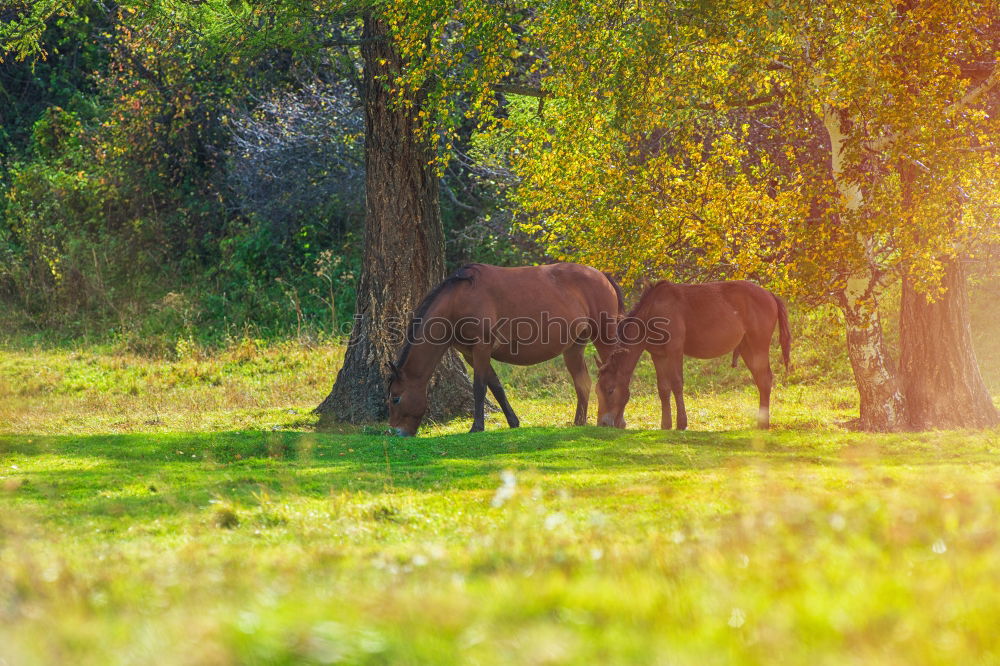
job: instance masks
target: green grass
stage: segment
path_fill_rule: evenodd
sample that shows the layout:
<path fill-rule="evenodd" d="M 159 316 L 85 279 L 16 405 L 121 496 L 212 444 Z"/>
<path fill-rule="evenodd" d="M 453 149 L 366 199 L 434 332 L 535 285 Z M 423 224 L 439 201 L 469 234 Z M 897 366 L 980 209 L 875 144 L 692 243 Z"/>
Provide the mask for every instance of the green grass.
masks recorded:
<path fill-rule="evenodd" d="M 771 433 L 751 431 L 757 401 L 745 369 L 730 370 L 725 359 L 687 366 L 690 432 L 661 432 L 649 364 L 642 363 L 626 431 L 571 427 L 573 392 L 560 364 L 501 369 L 524 428 L 508 431 L 494 415 L 485 433 L 467 434 L 469 419 L 427 426 L 416 439 L 391 439 L 364 428 L 318 433 L 310 410 L 325 394 L 343 352 L 335 345 L 245 343 L 209 355 L 193 348 L 173 358 L 147 358 L 98 347 L 67 349 L 9 347 L 0 353 L 0 664 L 290 664 L 294 663 L 435 664 L 900 664 L 1000 663 L 1000 430 L 871 436 L 843 427 L 856 413 L 856 397 L 844 378 L 843 359 L 799 348 L 797 368 L 778 375 Z"/>

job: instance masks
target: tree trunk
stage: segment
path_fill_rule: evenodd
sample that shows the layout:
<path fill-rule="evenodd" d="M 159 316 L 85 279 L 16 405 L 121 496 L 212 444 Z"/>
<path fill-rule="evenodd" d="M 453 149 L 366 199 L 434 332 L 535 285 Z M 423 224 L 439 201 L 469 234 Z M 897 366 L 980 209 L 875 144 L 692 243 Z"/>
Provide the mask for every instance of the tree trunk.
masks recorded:
<path fill-rule="evenodd" d="M 860 414 L 858 428 L 866 431 L 887 432 L 900 430 L 906 427 L 905 406 L 891 357 L 884 339 L 883 330 L 877 307 L 867 307 L 848 294 L 841 294 L 841 308 L 845 316 L 848 352 L 860 399 Z"/>
<path fill-rule="evenodd" d="M 909 424 L 913 429 L 948 428 L 982 428 L 1000 425 L 1000 420 L 981 375 L 972 345 L 966 296 L 966 280 L 960 261 L 954 260 L 947 265 L 943 285 L 947 291 L 933 304 L 907 280 L 903 280 L 900 322 L 900 339 L 901 349 L 900 370 L 903 392 L 907 403 Z"/>
<path fill-rule="evenodd" d="M 366 126 L 366 216 L 363 264 L 358 291 L 354 324 L 344 362 L 328 397 L 316 409 L 322 422 L 337 421 L 359 423 L 383 420 L 387 415 L 387 366 L 396 356 L 408 318 L 428 290 L 444 278 L 444 238 L 440 215 L 438 178 L 431 163 L 433 154 L 415 133 L 421 98 L 411 99 L 412 106 L 395 103 L 389 85 L 404 65 L 391 40 L 387 22 L 370 12 L 365 14 L 361 52 L 364 63 L 363 86 Z M 429 419 L 441 419 L 463 413 L 470 414 L 472 407 L 471 386 L 463 365 L 454 352 L 447 353 L 431 381 Z"/>
<path fill-rule="evenodd" d="M 875 297 L 878 293 L 878 282 L 874 266 L 851 276 L 844 290 L 840 295 L 840 305 L 845 317 L 848 352 L 860 399 L 859 429 L 880 432 L 900 430 L 905 427 L 905 407 L 895 371 L 885 340 Z M 860 214 L 865 202 L 860 185 L 844 176 L 845 146 L 849 138 L 843 113 L 827 103 L 823 108 L 823 121 L 831 146 L 831 172 L 846 209 L 854 214 Z M 871 257 L 871 238 L 859 237 L 858 240 Z"/>

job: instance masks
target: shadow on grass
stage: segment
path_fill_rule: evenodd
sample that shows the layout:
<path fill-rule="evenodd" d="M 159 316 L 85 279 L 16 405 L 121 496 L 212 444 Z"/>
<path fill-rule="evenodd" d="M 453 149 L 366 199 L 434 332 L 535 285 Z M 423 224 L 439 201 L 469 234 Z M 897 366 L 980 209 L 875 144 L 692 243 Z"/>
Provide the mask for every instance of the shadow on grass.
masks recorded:
<path fill-rule="evenodd" d="M 532 427 L 471 434 L 467 433 L 405 439 L 382 435 L 278 431 L 236 431 L 208 433 L 156 433 L 88 435 L 22 435 L 0 436 L 0 455 L 11 454 L 27 456 L 48 455 L 73 458 L 101 459 L 132 464 L 228 464 L 258 460 L 282 461 L 294 465 L 315 465 L 325 461 L 362 466 L 402 463 L 446 466 L 456 461 L 508 458 L 512 461 L 532 459 L 541 464 L 579 458 L 606 467 L 627 466 L 652 462 L 691 467 L 691 452 L 713 459 L 748 450 L 766 454 L 801 452 L 802 446 L 791 445 L 790 440 L 800 439 L 803 433 L 762 433 L 746 429 L 720 432 L 626 431 L 595 427 L 552 428 Z"/>
<path fill-rule="evenodd" d="M 852 433 L 782 431 L 765 433 L 747 430 L 723 432 L 626 431 L 584 426 L 580 428 L 530 428 L 404 439 L 376 435 L 267 431 L 71 436 L 0 436 L 0 475 L 15 474 L 22 482 L 10 497 L 16 502 L 33 503 L 64 515 L 114 521 L 119 516 L 156 518 L 205 509 L 213 498 L 254 505 L 265 494 L 322 498 L 337 492 L 385 493 L 398 488 L 427 492 L 446 490 L 491 490 L 497 486 L 499 471 L 508 468 L 531 470 L 553 477 L 587 474 L 627 475 L 669 471 L 688 472 L 742 464 L 825 466 L 852 464 L 877 456 L 880 465 L 940 463 L 951 451 L 961 456 L 964 463 L 995 458 L 996 438 L 979 438 L 957 451 L 933 436 L 882 436 L 876 439 Z M 18 471 L 10 468 L 13 460 L 19 461 Z"/>

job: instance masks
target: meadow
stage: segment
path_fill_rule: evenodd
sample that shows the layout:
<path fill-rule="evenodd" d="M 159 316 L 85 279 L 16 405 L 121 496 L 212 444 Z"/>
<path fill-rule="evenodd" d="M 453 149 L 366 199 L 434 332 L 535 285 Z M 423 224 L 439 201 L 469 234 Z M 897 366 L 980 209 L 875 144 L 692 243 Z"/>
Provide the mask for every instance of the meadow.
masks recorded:
<path fill-rule="evenodd" d="M 575 397 L 560 363 L 500 370 L 524 427 L 508 431 L 497 414 L 489 418 L 486 433 L 467 434 L 470 418 L 424 427 L 416 439 L 390 439 L 376 426 L 317 430 L 311 410 L 327 392 L 344 350 L 336 341 L 266 342 L 245 338 L 213 350 L 180 343 L 168 354 L 142 354 L 111 343 L 57 345 L 13 338 L 0 347 L 0 664 L 632 664 L 987 664 L 1000 659 L 1000 431 L 873 435 L 850 430 L 857 400 L 830 321 L 799 322 L 792 371 L 778 370 L 770 432 L 752 430 L 757 397 L 745 368 L 730 369 L 727 359 L 687 363 L 690 432 L 658 432 L 659 410 L 648 362 L 641 363 L 626 431 L 570 426 Z M 989 387 L 1000 398 L 999 347 L 979 324 L 977 343 Z"/>

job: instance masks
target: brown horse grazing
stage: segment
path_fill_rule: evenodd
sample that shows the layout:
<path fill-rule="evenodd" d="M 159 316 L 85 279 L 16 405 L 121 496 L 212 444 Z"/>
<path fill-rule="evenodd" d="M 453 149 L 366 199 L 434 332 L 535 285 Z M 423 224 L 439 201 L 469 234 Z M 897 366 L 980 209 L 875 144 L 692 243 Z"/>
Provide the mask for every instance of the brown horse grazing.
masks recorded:
<path fill-rule="evenodd" d="M 789 364 L 791 338 L 786 307 L 782 300 L 769 291 L 748 281 L 732 281 L 690 285 L 677 284 L 664 281 L 654 285 L 643 293 L 638 304 L 620 323 L 618 335 L 620 345 L 607 363 L 600 367 L 597 386 L 599 405 L 599 425 L 624 427 L 624 409 L 629 398 L 629 387 L 638 359 L 644 350 L 649 352 L 655 367 L 662 412 L 660 428 L 671 429 L 670 393 L 674 396 L 677 407 L 677 429 L 687 428 L 687 417 L 683 399 L 683 355 L 706 359 L 733 352 L 734 368 L 737 355 L 742 356 L 758 388 L 760 399 L 757 423 L 760 428 L 769 428 L 769 406 L 773 377 L 770 366 L 769 349 L 775 325 L 779 326 L 779 338 L 785 366 Z"/>
<path fill-rule="evenodd" d="M 433 371 L 448 348 L 455 347 L 473 368 L 474 421 L 470 432 L 483 431 L 486 386 L 490 388 L 512 429 L 520 424 L 491 365 L 491 359 L 519 365 L 533 365 L 562 354 L 575 386 L 577 398 L 575 425 L 586 424 L 591 381 L 584 358 L 586 343 L 592 340 L 602 363 L 607 361 L 616 346 L 615 334 L 624 310 L 621 290 L 611 277 L 591 267 L 569 263 L 510 268 L 478 264 L 465 265 L 431 291 L 417 309 L 407 331 L 407 339 L 396 362 L 390 365 L 389 396 L 389 425 L 398 435 L 414 435 L 427 409 L 427 387 Z"/>

